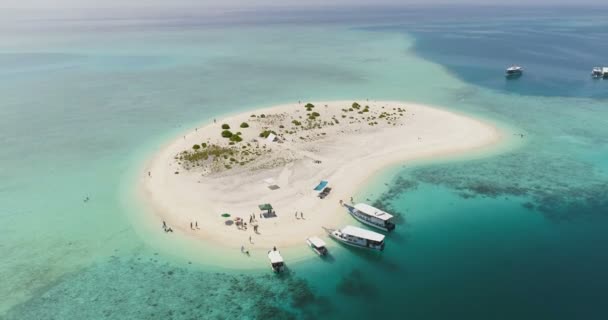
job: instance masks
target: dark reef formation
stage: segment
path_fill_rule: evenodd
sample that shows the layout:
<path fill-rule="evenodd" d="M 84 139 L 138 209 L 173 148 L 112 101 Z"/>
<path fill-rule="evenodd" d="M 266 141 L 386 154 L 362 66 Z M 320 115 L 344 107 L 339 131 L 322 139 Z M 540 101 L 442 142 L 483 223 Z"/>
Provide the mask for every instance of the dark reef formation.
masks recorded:
<path fill-rule="evenodd" d="M 154 258 L 123 258 L 113 257 L 108 261 L 100 263 L 75 273 L 66 275 L 54 284 L 42 290 L 26 302 L 13 308 L 7 315 L 6 319 L 190 319 L 318 319 L 331 315 L 331 307 L 328 300 L 314 295 L 306 281 L 298 278 L 293 274 L 278 276 L 270 273 L 250 274 L 233 274 L 205 272 L 159 262 Z"/>

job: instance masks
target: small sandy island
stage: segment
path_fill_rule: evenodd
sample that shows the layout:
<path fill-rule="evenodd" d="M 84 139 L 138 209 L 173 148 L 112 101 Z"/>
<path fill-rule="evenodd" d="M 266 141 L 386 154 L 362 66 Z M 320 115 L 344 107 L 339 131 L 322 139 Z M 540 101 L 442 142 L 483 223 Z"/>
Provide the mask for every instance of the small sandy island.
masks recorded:
<path fill-rule="evenodd" d="M 139 184 L 142 197 L 153 213 L 150 218 L 157 221 L 160 234 L 162 221 L 175 232 L 218 245 L 235 248 L 245 245 L 249 249 L 266 249 L 274 247 L 304 246 L 306 237 L 325 234 L 323 227 L 339 227 L 350 221 L 356 224 L 338 201 L 350 202 L 352 196 L 374 173 L 387 166 L 417 159 L 443 157 L 489 146 L 501 140 L 501 133 L 492 125 L 467 117 L 440 109 L 411 103 L 388 101 L 332 101 L 328 102 L 296 103 L 253 111 L 218 120 L 190 132 L 162 148 L 147 164 Z M 331 191 L 323 200 L 314 189 L 322 181 L 327 181 Z M 271 204 L 274 213 L 261 215 L 260 204 Z M 248 225 L 234 223 L 237 217 Z"/>

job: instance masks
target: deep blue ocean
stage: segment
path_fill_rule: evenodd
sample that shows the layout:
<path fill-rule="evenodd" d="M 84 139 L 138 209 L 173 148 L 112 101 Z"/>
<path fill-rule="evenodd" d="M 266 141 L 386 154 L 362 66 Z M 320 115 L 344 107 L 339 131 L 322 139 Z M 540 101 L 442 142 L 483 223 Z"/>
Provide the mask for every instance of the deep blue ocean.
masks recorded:
<path fill-rule="evenodd" d="M 0 319 L 607 319 L 608 293 L 608 80 L 590 79 L 591 67 L 608 65 L 608 8 L 540 8 L 403 7 L 374 9 L 248 10 L 219 15 L 195 12 L 155 12 L 136 19 L 123 12 L 118 19 L 101 15 L 93 19 L 33 19 L 40 27 L 30 27 L 31 19 L 17 19 L 15 25 L 2 24 L 0 50 L 0 139 L 5 150 L 0 154 L 0 280 Z M 381 255 L 337 246 L 330 263 L 311 259 L 290 265 L 291 273 L 281 278 L 270 274 L 265 266 L 256 271 L 202 267 L 162 250 L 136 232 L 130 206 L 121 191 L 128 188 L 129 174 L 162 142 L 194 124 L 234 111 L 298 100 L 366 98 L 406 100 L 437 105 L 496 122 L 507 131 L 512 149 L 471 159 L 440 159 L 431 163 L 407 163 L 384 171 L 358 196 L 399 216 L 397 230 L 388 236 L 386 250 Z M 519 79 L 505 80 L 504 69 L 512 64 L 522 65 L 526 71 Z M 81 198 L 90 194 L 93 203 L 84 207 Z"/>

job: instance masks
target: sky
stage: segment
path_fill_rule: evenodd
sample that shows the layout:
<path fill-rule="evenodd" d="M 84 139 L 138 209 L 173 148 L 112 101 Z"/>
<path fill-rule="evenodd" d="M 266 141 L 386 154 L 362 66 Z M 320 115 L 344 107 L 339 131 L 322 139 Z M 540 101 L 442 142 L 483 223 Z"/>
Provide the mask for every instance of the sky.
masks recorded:
<path fill-rule="evenodd" d="M 80 8 L 104 8 L 119 7 L 144 8 L 148 7 L 163 8 L 192 7 L 253 7 L 257 6 L 272 7 L 315 6 L 329 6 L 367 5 L 371 6 L 416 4 L 420 5 L 445 4 L 455 5 L 462 4 L 495 5 L 568 5 L 574 4 L 579 5 L 585 4 L 598 5 L 606 5 L 607 0 L 579 0 L 575 1 L 569 0 L 334 0 L 330 1 L 326 0 L 0 0 L 0 8 L 57 9 Z"/>

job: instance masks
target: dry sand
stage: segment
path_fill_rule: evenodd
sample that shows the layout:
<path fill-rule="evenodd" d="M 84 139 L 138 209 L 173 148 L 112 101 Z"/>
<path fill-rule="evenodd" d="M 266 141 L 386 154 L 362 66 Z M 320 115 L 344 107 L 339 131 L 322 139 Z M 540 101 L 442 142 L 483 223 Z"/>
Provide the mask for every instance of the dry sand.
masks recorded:
<path fill-rule="evenodd" d="M 307 113 L 302 102 L 243 113 L 223 119 L 192 131 L 161 148 L 147 164 L 138 185 L 145 204 L 151 208 L 150 219 L 154 219 L 160 227 L 163 221 L 176 232 L 218 245 L 234 248 L 262 249 L 304 245 L 304 239 L 313 235 L 324 235 L 323 227 L 339 227 L 352 220 L 338 201 L 350 202 L 350 197 L 376 172 L 389 165 L 422 159 L 444 157 L 490 146 L 501 140 L 502 133 L 493 125 L 437 108 L 404 102 L 386 101 L 359 101 L 361 109 L 350 111 L 352 101 L 330 101 L 326 102 L 314 102 L 314 111 L 321 114 L 311 125 L 318 124 L 322 127 L 305 130 Z M 196 165 L 179 159 L 180 153 L 186 150 L 193 153 L 192 146 L 204 142 L 228 147 L 228 139 L 221 137 L 221 125 L 229 123 L 232 132 L 242 131 L 243 141 L 234 145 L 241 148 L 249 143 L 248 150 L 258 150 L 261 154 L 252 161 L 242 165 L 237 163 L 226 169 L 223 163 L 230 160 L 200 162 Z M 321 200 L 313 189 L 321 180 L 327 180 L 333 189 L 328 197 Z M 258 204 L 271 203 L 276 212 L 276 217 L 260 218 Z M 267 128 L 278 132 L 283 143 L 266 141 L 258 135 Z M 247 231 L 225 223 L 235 217 L 242 217 L 248 224 Z M 250 214 L 255 214 L 260 234 L 255 234 L 249 222 Z M 270 178 L 280 188 L 275 190 L 268 189 Z M 200 229 L 190 230 L 190 223 L 197 221 Z M 248 122 L 250 128 L 239 128 L 241 122 Z M 294 216 L 295 211 L 303 212 L 304 219 Z M 292 125 L 294 119 L 303 122 L 303 126 Z M 358 113 L 368 104 L 370 112 Z M 222 218 L 221 213 L 230 213 L 230 219 Z M 297 127 L 296 133 L 285 133 Z M 378 118 L 384 111 L 386 117 Z"/>

